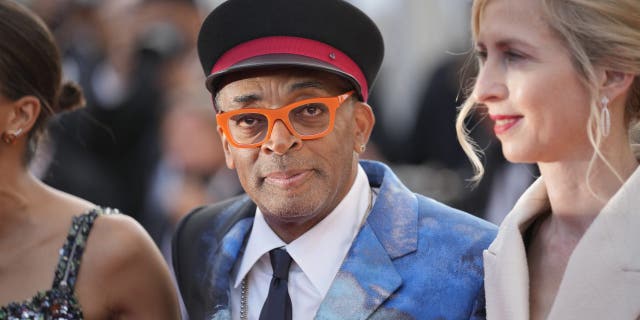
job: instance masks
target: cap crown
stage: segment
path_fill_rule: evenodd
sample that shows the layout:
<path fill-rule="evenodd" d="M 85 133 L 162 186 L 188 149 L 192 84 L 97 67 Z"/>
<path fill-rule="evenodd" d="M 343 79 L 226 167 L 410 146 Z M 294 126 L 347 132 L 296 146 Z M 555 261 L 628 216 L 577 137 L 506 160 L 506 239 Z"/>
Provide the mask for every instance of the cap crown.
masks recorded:
<path fill-rule="evenodd" d="M 349 3 L 341 0 L 228 0 L 211 12 L 202 25 L 198 39 L 198 52 L 205 74 L 209 75 L 217 60 L 226 52 L 243 43 L 260 38 L 276 36 L 287 36 L 304 38 L 318 41 L 336 48 L 351 58 L 361 69 L 366 79 L 369 88 L 373 85 L 383 59 L 384 51 L 383 39 L 377 27 L 369 17 Z"/>

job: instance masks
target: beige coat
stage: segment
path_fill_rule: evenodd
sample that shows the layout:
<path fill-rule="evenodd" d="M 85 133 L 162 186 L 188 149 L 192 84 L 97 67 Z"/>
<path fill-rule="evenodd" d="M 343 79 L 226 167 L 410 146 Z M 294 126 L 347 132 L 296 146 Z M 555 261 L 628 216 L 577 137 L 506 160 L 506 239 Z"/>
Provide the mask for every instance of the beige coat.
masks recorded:
<path fill-rule="evenodd" d="M 606 205 L 579 242 L 571 256 L 548 319 L 640 319 L 640 169 L 637 169 L 623 186 Z M 529 281 L 527 259 L 523 238 L 523 233 L 536 216 L 549 210 L 549 202 L 544 181 L 541 177 L 525 192 L 501 225 L 498 236 L 484 253 L 486 301 L 488 319 L 523 320 L 529 319 Z"/>

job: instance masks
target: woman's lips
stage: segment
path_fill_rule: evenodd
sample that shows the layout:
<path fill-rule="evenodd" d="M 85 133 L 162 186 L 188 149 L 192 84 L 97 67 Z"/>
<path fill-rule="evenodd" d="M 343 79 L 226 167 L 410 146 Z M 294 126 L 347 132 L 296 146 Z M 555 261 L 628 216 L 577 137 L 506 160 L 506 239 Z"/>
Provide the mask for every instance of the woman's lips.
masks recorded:
<path fill-rule="evenodd" d="M 495 121 L 494 128 L 494 132 L 497 136 L 506 132 L 518 123 L 522 117 L 518 115 L 490 115 L 490 118 Z"/>

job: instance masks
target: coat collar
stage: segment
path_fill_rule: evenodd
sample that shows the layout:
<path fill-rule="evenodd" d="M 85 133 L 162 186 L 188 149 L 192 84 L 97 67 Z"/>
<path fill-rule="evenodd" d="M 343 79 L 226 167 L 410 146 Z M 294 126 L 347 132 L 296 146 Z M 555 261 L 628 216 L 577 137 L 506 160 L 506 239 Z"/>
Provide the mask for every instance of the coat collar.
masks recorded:
<path fill-rule="evenodd" d="M 379 189 L 378 196 L 367 221 L 378 240 L 392 260 L 417 250 L 418 234 L 418 201 L 414 194 L 404 186 L 390 168 L 381 163 L 370 161 L 360 161 L 366 172 L 372 188 Z"/>
<path fill-rule="evenodd" d="M 497 237 L 484 253 L 485 277 L 485 287 L 487 307 L 487 314 L 494 319 L 529 319 L 529 278 L 525 245 L 523 241 L 522 234 L 540 213 L 549 211 L 550 206 L 545 185 L 543 179 L 538 179 L 528 188 L 502 223 Z"/>
<path fill-rule="evenodd" d="M 379 163 L 363 161 L 361 163 L 367 173 L 372 188 L 379 188 L 378 196 L 369 217 L 354 241 L 347 256 L 318 311 L 316 319 L 335 319 L 339 318 L 358 319 L 366 319 L 402 285 L 402 278 L 393 264 L 393 260 L 417 250 L 418 225 L 417 200 L 413 194 L 406 189 L 388 167 Z"/>
<path fill-rule="evenodd" d="M 621 318 L 634 318 L 640 316 L 640 307 L 634 299 L 640 294 L 640 224 L 637 198 L 640 187 L 640 169 L 637 169 L 616 194 L 613 196 L 587 230 L 571 255 L 548 319 Z M 529 279 L 526 252 L 522 234 L 537 216 L 549 210 L 549 202 L 544 181 L 541 177 L 526 191 L 501 226 L 498 237 L 484 253 L 487 314 L 493 319 L 529 319 Z"/>

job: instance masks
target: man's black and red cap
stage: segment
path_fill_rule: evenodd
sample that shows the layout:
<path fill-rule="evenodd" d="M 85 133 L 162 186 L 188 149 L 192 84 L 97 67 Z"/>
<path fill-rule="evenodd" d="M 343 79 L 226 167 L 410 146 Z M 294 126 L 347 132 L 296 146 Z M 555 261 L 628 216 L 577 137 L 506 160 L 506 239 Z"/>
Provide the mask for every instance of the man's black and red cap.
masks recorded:
<path fill-rule="evenodd" d="M 366 101 L 381 65 L 384 53 L 384 46 L 381 34 L 374 22 L 364 13 L 352 5 L 342 0 L 228 0 L 214 9 L 203 22 L 198 38 L 198 54 L 207 79 L 206 83 L 208 90 L 215 94 L 217 82 L 225 75 L 235 72 L 261 68 L 285 67 L 290 66 L 315 69 L 331 72 L 339 75 L 351 82 L 362 100 Z"/>

